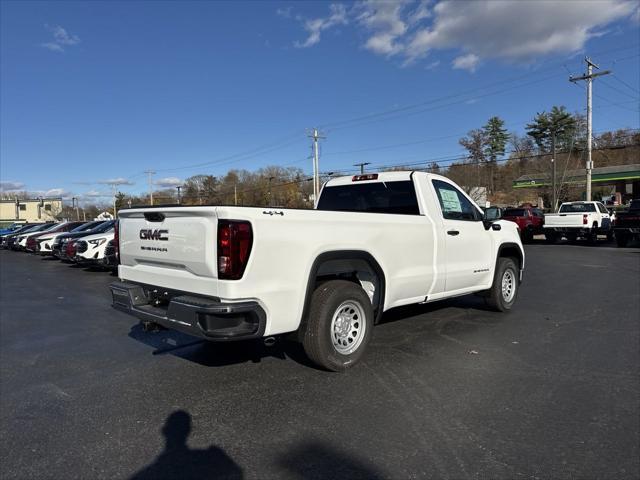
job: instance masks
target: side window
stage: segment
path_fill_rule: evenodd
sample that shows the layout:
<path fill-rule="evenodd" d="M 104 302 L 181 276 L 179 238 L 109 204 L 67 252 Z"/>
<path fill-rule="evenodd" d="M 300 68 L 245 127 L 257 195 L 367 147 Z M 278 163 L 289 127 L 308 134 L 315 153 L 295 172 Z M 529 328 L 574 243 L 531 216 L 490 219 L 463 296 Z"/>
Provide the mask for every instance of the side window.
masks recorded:
<path fill-rule="evenodd" d="M 480 220 L 481 216 L 476 207 L 456 188 L 452 185 L 439 180 L 433 180 L 433 184 L 437 194 L 444 219 L 473 221 Z"/>
<path fill-rule="evenodd" d="M 597 203 L 598 208 L 601 214 L 602 213 L 608 213 L 608 210 L 601 203 Z"/>

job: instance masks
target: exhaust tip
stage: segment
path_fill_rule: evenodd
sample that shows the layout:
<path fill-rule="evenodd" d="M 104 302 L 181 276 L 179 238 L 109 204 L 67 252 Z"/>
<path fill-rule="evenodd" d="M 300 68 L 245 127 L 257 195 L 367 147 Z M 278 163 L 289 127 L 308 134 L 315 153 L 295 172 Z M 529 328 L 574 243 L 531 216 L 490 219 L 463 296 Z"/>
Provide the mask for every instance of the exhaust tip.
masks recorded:
<path fill-rule="evenodd" d="M 277 341 L 275 337 L 271 336 L 269 337 L 265 337 L 263 341 L 265 346 L 268 347 L 273 347 L 276 343 Z"/>

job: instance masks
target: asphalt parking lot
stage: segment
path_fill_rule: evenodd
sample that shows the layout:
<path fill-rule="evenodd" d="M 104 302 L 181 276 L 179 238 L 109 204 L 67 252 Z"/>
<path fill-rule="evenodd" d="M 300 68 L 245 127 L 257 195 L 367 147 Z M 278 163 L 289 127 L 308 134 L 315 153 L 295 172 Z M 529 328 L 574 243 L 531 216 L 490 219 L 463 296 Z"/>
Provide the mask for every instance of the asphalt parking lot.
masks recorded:
<path fill-rule="evenodd" d="M 327 373 L 311 367 L 297 346 L 286 343 L 269 348 L 257 343 L 219 345 L 202 343 L 170 331 L 144 333 L 133 318 L 111 309 L 108 285 L 115 277 L 24 254 L 0 251 L 0 478 L 63 478 L 398 478 L 640 478 L 640 249 L 600 245 L 527 245 L 527 268 L 518 303 L 509 315 L 486 311 L 481 298 L 469 297 L 389 312 L 377 328 L 364 363 L 344 374 Z"/>

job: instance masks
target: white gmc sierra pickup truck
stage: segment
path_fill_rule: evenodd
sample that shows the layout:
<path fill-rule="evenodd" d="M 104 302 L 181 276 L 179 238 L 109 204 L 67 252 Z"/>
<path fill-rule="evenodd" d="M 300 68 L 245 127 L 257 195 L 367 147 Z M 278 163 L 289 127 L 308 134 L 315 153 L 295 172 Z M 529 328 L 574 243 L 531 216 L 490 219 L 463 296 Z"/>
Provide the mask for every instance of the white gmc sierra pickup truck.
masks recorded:
<path fill-rule="evenodd" d="M 455 183 L 439 175 L 406 171 L 333 178 L 323 186 L 316 210 L 222 206 L 177 206 L 121 209 L 116 241 L 119 251 L 118 281 L 111 285 L 113 306 L 139 317 L 143 323 L 160 325 L 213 341 L 251 339 L 295 332 L 310 359 L 327 370 L 342 371 L 358 362 L 371 338 L 373 327 L 385 310 L 404 305 L 427 302 L 478 292 L 498 311 L 508 311 L 515 302 L 524 266 L 524 253 L 515 222 L 485 220 L 481 210 Z"/>

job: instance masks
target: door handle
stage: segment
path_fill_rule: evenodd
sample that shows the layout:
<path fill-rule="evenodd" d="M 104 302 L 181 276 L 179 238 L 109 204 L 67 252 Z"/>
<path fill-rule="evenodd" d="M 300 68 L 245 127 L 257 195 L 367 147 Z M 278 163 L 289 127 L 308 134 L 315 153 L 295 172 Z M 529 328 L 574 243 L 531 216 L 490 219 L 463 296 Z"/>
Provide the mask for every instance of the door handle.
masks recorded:
<path fill-rule="evenodd" d="M 446 232 L 448 233 L 446 234 L 453 236 L 455 236 L 459 235 L 460 232 L 456 230 L 450 230 Z"/>

